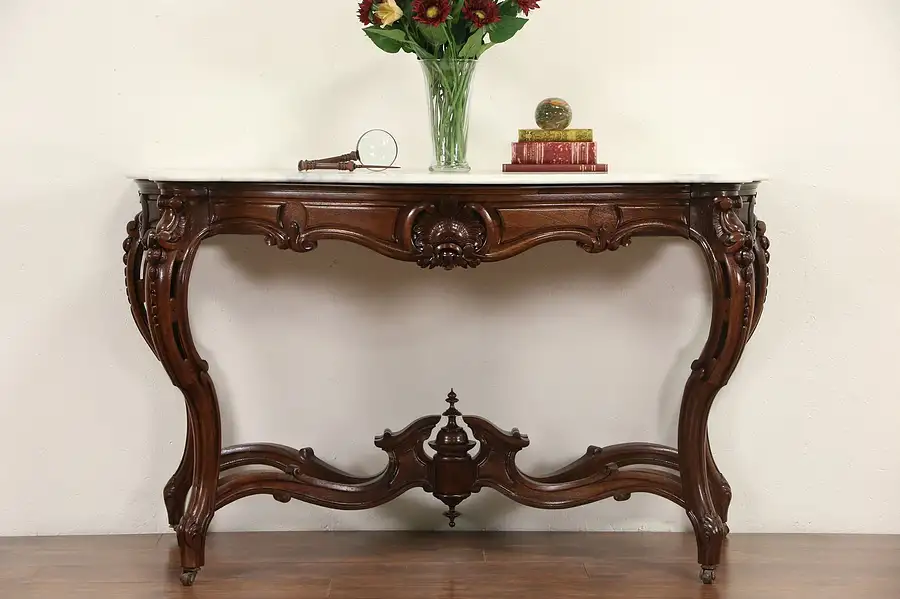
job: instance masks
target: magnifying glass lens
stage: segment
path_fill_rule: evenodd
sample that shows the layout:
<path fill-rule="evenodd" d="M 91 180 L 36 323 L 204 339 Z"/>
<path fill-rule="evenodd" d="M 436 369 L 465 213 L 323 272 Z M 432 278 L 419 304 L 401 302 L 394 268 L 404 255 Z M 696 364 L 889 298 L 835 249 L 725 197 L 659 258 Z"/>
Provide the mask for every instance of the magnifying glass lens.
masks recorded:
<path fill-rule="evenodd" d="M 396 141 L 392 135 L 386 131 L 382 130 L 372 130 L 363 134 L 358 141 L 357 150 L 360 162 L 364 165 L 374 165 L 384 167 L 392 166 L 396 160 L 398 155 L 398 146 Z M 380 168 L 373 168 L 368 170 L 380 171 L 386 169 Z"/>

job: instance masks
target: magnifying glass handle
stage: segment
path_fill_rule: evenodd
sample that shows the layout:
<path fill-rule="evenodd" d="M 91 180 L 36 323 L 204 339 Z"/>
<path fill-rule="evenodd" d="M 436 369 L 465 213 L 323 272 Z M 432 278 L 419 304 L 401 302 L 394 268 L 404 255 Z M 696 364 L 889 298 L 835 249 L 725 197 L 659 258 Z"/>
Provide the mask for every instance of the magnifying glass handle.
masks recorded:
<path fill-rule="evenodd" d="M 318 160 L 314 161 L 303 160 L 298 163 L 298 171 L 325 170 L 340 170 L 351 171 L 356 168 L 356 164 L 350 161 L 328 162 Z"/>
<path fill-rule="evenodd" d="M 319 159 L 315 162 L 330 164 L 334 164 L 351 161 L 359 160 L 359 152 L 355 150 L 349 153 L 338 156 L 321 159 Z"/>
<path fill-rule="evenodd" d="M 329 169 L 334 170 L 334 165 L 354 161 L 359 159 L 359 153 L 355 151 L 343 155 L 322 159 L 310 160 L 301 160 L 298 165 L 298 170 L 303 171 L 322 169 Z"/>
<path fill-rule="evenodd" d="M 298 170 L 302 171 L 319 170 L 328 170 L 353 171 L 359 166 L 354 162 L 350 161 L 344 161 L 329 163 L 318 161 L 309 161 L 303 160 L 298 165 Z"/>

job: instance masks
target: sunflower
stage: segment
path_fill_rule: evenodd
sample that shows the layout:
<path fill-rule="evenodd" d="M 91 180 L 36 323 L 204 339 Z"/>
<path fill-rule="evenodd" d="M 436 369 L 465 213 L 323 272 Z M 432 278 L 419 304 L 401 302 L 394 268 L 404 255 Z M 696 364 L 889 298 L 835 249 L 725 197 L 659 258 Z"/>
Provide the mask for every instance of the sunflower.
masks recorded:
<path fill-rule="evenodd" d="M 515 0 L 521 11 L 527 16 L 529 15 L 529 10 L 540 8 L 538 4 L 539 0 Z"/>
<path fill-rule="evenodd" d="M 466 0 L 463 9 L 463 13 L 466 18 L 474 24 L 476 28 L 483 28 L 484 26 L 499 22 L 501 19 L 498 6 L 493 0 Z"/>
<path fill-rule="evenodd" d="M 371 16 L 372 11 L 374 4 L 374 0 L 362 0 L 359 5 L 359 9 L 358 14 L 360 22 L 365 25 L 369 25 L 372 23 Z"/>
<path fill-rule="evenodd" d="M 413 7 L 414 20 L 427 25 L 436 27 L 441 25 L 449 18 L 452 8 L 449 0 L 415 0 Z"/>

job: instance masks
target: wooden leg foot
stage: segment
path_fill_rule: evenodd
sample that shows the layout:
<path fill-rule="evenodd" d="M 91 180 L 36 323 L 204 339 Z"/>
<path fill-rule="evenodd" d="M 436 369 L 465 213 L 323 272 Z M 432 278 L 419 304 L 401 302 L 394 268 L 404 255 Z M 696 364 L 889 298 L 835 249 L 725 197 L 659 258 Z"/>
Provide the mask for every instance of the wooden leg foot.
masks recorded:
<path fill-rule="evenodd" d="M 716 572 L 715 567 L 702 566 L 700 574 L 700 579 L 704 585 L 711 585 L 715 581 L 716 577 Z"/>
<path fill-rule="evenodd" d="M 180 581 L 183 586 L 188 587 L 192 586 L 200 569 L 198 568 L 184 568 L 182 573 L 180 576 Z"/>
<path fill-rule="evenodd" d="M 180 551 L 181 563 L 183 569 L 182 582 L 188 580 L 192 582 L 196 574 L 205 563 L 205 543 L 209 524 L 212 518 L 211 512 L 198 520 L 190 517 L 193 512 L 189 512 L 177 529 L 176 535 Z M 193 571 L 193 576 L 188 575 Z"/>

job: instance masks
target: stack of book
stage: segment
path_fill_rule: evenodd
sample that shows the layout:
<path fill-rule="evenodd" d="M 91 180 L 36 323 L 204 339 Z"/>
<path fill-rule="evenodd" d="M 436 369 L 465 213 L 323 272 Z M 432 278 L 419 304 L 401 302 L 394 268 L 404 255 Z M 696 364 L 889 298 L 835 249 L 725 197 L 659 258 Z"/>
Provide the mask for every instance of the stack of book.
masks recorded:
<path fill-rule="evenodd" d="M 520 129 L 518 142 L 512 142 L 512 153 L 511 164 L 503 164 L 503 172 L 512 173 L 608 172 L 608 165 L 597 163 L 597 148 L 592 129 L 566 129 L 560 130 Z"/>

